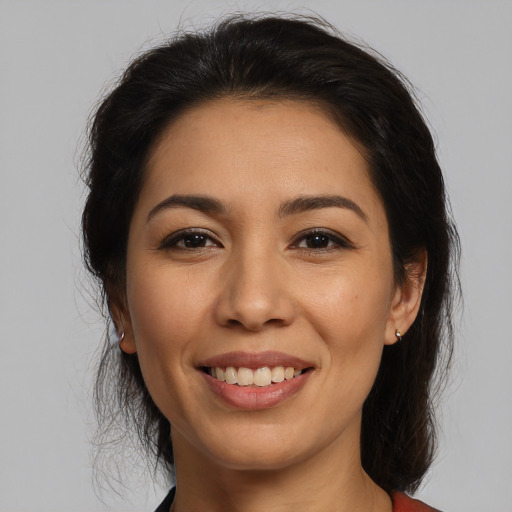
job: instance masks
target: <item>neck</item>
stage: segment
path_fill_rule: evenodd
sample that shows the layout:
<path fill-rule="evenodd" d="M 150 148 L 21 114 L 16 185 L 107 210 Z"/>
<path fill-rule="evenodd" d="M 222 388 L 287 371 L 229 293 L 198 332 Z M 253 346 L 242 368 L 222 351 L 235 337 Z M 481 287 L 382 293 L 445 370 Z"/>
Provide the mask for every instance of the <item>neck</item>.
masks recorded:
<path fill-rule="evenodd" d="M 322 511 L 349 512 L 391 512 L 392 508 L 390 497 L 370 479 L 361 466 L 358 442 L 349 450 L 340 450 L 330 445 L 306 460 L 290 464 L 283 468 L 267 470 L 243 470 L 226 467 L 192 450 L 183 439 L 173 435 L 173 441 L 176 464 L 177 490 L 172 512 L 224 512 L 228 510 L 234 512 L 318 512 Z"/>

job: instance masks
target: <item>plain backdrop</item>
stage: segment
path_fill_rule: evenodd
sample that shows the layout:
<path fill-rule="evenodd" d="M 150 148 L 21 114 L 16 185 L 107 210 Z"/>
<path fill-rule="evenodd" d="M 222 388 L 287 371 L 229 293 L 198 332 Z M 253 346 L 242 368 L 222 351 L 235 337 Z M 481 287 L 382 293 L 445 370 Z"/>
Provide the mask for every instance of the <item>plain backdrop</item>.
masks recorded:
<path fill-rule="evenodd" d="M 102 321 L 92 308 L 79 250 L 79 219 L 85 193 L 77 172 L 79 142 L 90 110 L 134 54 L 165 38 L 180 22 L 184 27 L 201 26 L 224 14 L 238 10 L 293 10 L 304 13 L 304 3 L 292 1 L 231 2 L 219 0 L 130 1 L 126 0 L 50 1 L 0 0 L 0 388 L 0 512 L 90 512 L 106 510 L 151 511 L 166 490 L 148 482 L 136 460 L 129 488 L 117 496 L 107 489 L 102 493 L 93 486 L 90 442 L 94 425 L 91 409 L 91 385 L 95 354 L 103 331 Z M 512 308 L 512 1 L 320 0 L 306 5 L 352 36 L 360 37 L 387 57 L 417 85 L 427 118 L 437 135 L 438 147 L 463 245 L 462 278 L 465 296 L 464 314 L 458 320 L 456 362 L 440 413 L 442 432 L 440 453 L 418 496 L 447 512 L 512 512 L 512 338 L 510 331 Z"/>

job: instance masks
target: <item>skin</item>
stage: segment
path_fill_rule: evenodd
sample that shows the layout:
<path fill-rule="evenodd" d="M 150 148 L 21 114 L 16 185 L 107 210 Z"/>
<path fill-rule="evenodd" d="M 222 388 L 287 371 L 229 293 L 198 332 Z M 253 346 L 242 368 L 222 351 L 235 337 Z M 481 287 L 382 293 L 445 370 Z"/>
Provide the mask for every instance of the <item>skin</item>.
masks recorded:
<path fill-rule="evenodd" d="M 362 405 L 375 379 L 384 345 L 396 343 L 395 329 L 405 333 L 417 314 L 426 264 L 425 256 L 420 259 L 404 284 L 398 287 L 394 279 L 387 221 L 383 205 L 370 180 L 367 165 L 358 144 L 345 135 L 326 115 L 312 105 L 291 101 L 271 102 L 224 99 L 193 108 L 171 123 L 154 146 L 129 230 L 126 297 L 113 310 L 124 330 L 123 351 L 138 354 L 145 381 L 153 400 L 171 423 L 178 486 L 174 512 L 230 510 L 244 512 L 267 510 L 391 511 L 390 497 L 373 483 L 361 468 L 359 439 Z M 308 361 L 313 369 L 299 392 L 273 407 L 256 410 L 238 410 L 211 393 L 197 364 L 208 358 L 232 351 L 257 352 L 280 351 Z M 302 196 L 331 196 L 335 194 L 350 200 L 362 211 L 334 205 L 279 216 L 281 205 Z M 224 212 L 204 212 L 185 206 L 155 209 L 161 202 L 175 195 L 206 195 L 223 204 Z M 194 240 L 172 235 L 184 229 L 199 230 L 199 247 L 185 247 Z M 322 230 L 318 239 L 311 235 L 311 229 Z"/>

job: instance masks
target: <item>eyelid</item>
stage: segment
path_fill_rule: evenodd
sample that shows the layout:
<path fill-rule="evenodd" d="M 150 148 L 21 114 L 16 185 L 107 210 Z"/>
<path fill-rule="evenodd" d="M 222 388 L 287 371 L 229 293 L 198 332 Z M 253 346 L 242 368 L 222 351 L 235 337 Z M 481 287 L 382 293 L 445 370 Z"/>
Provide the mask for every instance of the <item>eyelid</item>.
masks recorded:
<path fill-rule="evenodd" d="M 327 236 L 334 244 L 330 247 L 315 249 L 306 248 L 315 252 L 340 248 L 356 248 L 356 245 L 350 241 L 347 237 L 333 230 L 326 228 L 315 227 L 307 229 L 297 233 L 290 244 L 290 248 L 298 248 L 299 243 L 307 237 L 318 234 Z M 157 245 L 157 250 L 168 249 L 174 247 L 181 248 L 176 244 L 188 235 L 189 236 L 198 234 L 203 235 L 213 242 L 217 247 L 223 247 L 217 236 L 209 230 L 202 228 L 196 228 L 192 227 L 178 230 L 164 237 L 162 241 Z"/>
<path fill-rule="evenodd" d="M 345 236 L 337 232 L 327 228 L 319 228 L 318 227 L 304 230 L 297 234 L 290 245 L 293 248 L 297 248 L 299 242 L 308 236 L 319 234 L 325 235 L 329 237 L 335 244 L 334 248 L 338 247 L 341 248 L 351 248 L 355 249 L 356 245 L 352 242 Z M 308 249 L 307 250 L 315 251 L 328 250 L 330 248 L 316 249 Z"/>
<path fill-rule="evenodd" d="M 210 231 L 203 228 L 195 228 L 186 228 L 178 230 L 164 237 L 164 238 L 159 244 L 157 248 L 158 250 L 163 249 L 168 249 L 172 247 L 178 247 L 177 242 L 184 238 L 188 235 L 193 235 L 198 234 L 203 235 L 213 241 L 215 245 L 219 247 L 223 247 L 221 243 L 218 240 L 215 234 Z"/>

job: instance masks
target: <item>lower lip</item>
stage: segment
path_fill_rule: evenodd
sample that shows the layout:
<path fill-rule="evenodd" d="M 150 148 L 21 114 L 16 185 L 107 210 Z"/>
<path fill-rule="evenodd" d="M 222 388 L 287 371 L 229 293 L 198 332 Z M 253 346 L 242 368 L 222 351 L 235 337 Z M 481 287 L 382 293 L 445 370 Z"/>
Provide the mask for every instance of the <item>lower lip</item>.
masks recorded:
<path fill-rule="evenodd" d="M 299 376 L 279 383 L 275 383 L 265 387 L 247 386 L 240 386 L 223 382 L 201 371 L 211 391 L 228 404 L 240 409 L 251 410 L 258 410 L 265 409 L 276 406 L 298 393 L 306 383 L 313 371 L 307 371 Z"/>

